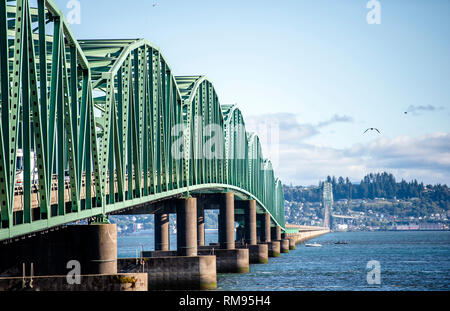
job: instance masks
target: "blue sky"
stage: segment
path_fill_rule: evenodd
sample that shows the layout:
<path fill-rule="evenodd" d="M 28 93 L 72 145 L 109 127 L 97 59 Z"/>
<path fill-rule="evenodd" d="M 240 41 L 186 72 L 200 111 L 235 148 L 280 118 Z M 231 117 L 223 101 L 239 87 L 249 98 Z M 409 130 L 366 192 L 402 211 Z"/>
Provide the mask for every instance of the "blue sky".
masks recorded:
<path fill-rule="evenodd" d="M 275 154 L 276 173 L 284 182 L 303 185 L 316 184 L 328 175 L 347 176 L 356 181 L 360 180 L 366 173 L 387 170 L 399 178 L 422 180 L 427 183 L 450 183 L 450 0 L 381 0 L 381 24 L 369 25 L 365 19 L 370 9 L 366 8 L 367 0 L 309 0 L 275 1 L 131 0 L 125 1 L 81 0 L 81 24 L 71 26 L 77 38 L 145 38 L 159 46 L 175 75 L 205 74 L 214 84 L 222 104 L 238 103 L 250 127 L 265 121 L 279 126 L 279 145 L 267 143 L 263 152 L 269 156 Z M 68 13 L 67 0 L 55 0 L 63 12 Z M 363 133 L 367 127 L 377 127 L 382 134 Z"/>

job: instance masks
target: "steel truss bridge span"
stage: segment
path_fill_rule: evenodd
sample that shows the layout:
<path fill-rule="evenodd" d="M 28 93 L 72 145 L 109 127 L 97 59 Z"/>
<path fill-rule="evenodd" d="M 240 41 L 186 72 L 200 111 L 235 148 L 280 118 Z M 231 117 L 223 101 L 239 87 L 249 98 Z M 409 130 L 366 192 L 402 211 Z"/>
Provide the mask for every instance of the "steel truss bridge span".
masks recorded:
<path fill-rule="evenodd" d="M 273 224 L 284 228 L 284 204 L 282 182 L 274 176 L 271 161 L 264 159 L 258 135 L 246 132 L 242 114 L 238 107 L 222 105 L 212 83 L 204 76 L 175 77 L 158 47 L 143 39 L 123 40 L 76 40 L 62 13 L 52 0 L 9 0 L 0 2 L 0 96 L 1 100 L 0 153 L 0 240 L 5 240 L 88 218 L 104 216 L 128 208 L 171 197 L 192 195 L 206 191 L 234 191 L 242 199 L 254 199 L 261 210 L 269 213 Z M 224 137 L 214 140 L 214 156 L 205 156 L 202 151 L 212 138 Z M 221 129 L 221 134 L 208 129 L 211 124 Z M 181 125 L 184 130 L 174 136 L 174 129 Z M 175 146 L 179 146 L 182 156 L 175 156 Z"/>

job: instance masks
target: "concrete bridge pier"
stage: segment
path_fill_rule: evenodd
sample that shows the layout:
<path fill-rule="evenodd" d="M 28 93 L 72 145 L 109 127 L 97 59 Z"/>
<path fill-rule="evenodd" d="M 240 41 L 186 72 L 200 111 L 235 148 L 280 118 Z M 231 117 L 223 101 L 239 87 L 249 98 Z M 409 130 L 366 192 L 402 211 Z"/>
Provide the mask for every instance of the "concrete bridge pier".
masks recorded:
<path fill-rule="evenodd" d="M 296 244 L 295 240 L 290 238 L 289 241 L 289 249 L 291 250 L 295 250 L 296 248 Z"/>
<path fill-rule="evenodd" d="M 249 272 L 249 250 L 246 248 L 236 248 L 235 238 L 234 223 L 235 201 L 233 192 L 227 192 L 214 197 L 219 202 L 219 248 L 217 249 L 212 246 L 199 246 L 199 254 L 207 255 L 213 253 L 216 257 L 217 272 L 222 273 L 242 273 Z"/>
<path fill-rule="evenodd" d="M 283 234 L 283 238 L 288 240 L 289 242 L 289 250 L 295 250 L 296 248 L 296 240 L 294 238 L 290 237 L 287 236 L 287 234 Z"/>
<path fill-rule="evenodd" d="M 166 202 L 164 207 L 155 216 L 155 251 L 146 251 L 142 253 L 144 264 L 137 263 L 135 258 L 122 258 L 118 260 L 120 271 L 142 271 L 148 274 L 148 286 L 149 290 L 185 290 L 216 289 L 216 258 L 209 253 L 199 254 L 197 245 L 198 241 L 198 223 L 197 198 L 191 197 L 186 198 L 174 199 Z M 171 251 L 169 247 L 169 216 L 168 211 L 175 211 L 177 215 L 177 251 Z"/>
<path fill-rule="evenodd" d="M 280 252 L 283 253 L 289 253 L 290 249 L 290 243 L 289 239 L 281 239 L 280 242 Z"/>
<path fill-rule="evenodd" d="M 268 243 L 269 247 L 269 257 L 280 257 L 280 241 L 272 241 Z"/>
<path fill-rule="evenodd" d="M 219 212 L 219 244 L 221 249 L 235 249 L 234 223 L 234 192 L 227 192 L 222 195 L 222 199 L 220 203 Z"/>
<path fill-rule="evenodd" d="M 92 224 L 85 226 L 80 226 L 74 230 L 79 232 L 80 236 L 79 239 L 85 243 L 87 241 L 91 241 L 89 247 L 86 247 L 87 252 L 84 259 L 89 264 L 85 274 L 117 274 L 117 228 L 116 224 Z"/>
<path fill-rule="evenodd" d="M 289 240 L 285 239 L 282 238 L 281 230 L 281 226 L 271 227 L 271 233 L 272 241 L 279 241 L 280 243 L 280 253 L 289 253 Z"/>
<path fill-rule="evenodd" d="M 197 256 L 197 198 L 190 197 L 181 200 L 180 204 L 177 204 L 176 210 L 177 216 L 177 256 Z"/>
<path fill-rule="evenodd" d="M 154 236 L 155 240 L 155 251 L 170 251 L 170 237 L 169 218 L 169 214 L 164 211 L 154 214 L 154 218 L 155 232 Z"/>
<path fill-rule="evenodd" d="M 205 229 L 204 210 L 204 205 L 202 201 L 198 199 L 197 204 L 197 245 L 200 246 L 204 246 L 205 244 Z"/>
<path fill-rule="evenodd" d="M 280 241 L 272 240 L 271 235 L 271 224 L 270 215 L 269 213 L 259 214 L 260 222 L 260 238 L 261 244 L 267 244 L 268 248 L 268 256 L 271 257 L 279 257 L 280 255 Z"/>
<path fill-rule="evenodd" d="M 275 227 L 271 227 L 271 239 L 274 240 L 278 240 L 278 241 L 282 239 L 281 234 L 281 227 L 277 226 Z"/>
<path fill-rule="evenodd" d="M 117 244 L 117 229 L 115 224 L 99 223 L 86 225 L 72 225 L 39 233 L 12 243 L 0 245 L 0 274 L 8 277 L 0 277 L 0 291 L 14 291 L 19 290 L 44 291 L 147 291 L 147 275 L 143 273 L 118 273 Z M 25 275 L 21 272 L 25 264 Z M 33 268 L 33 274 L 31 277 L 31 264 Z"/>
<path fill-rule="evenodd" d="M 250 200 L 249 199 L 247 208 L 245 210 L 245 215 L 244 219 L 245 225 L 245 240 L 248 245 L 257 245 L 257 230 L 256 209 L 256 201 L 254 200 Z"/>
<path fill-rule="evenodd" d="M 263 213 L 265 214 L 260 214 L 261 232 L 261 242 L 264 243 L 270 243 L 271 241 L 271 235 L 270 218 L 270 214 L 268 213 Z"/>
<path fill-rule="evenodd" d="M 257 227 L 256 200 L 249 200 L 246 207 L 244 208 L 245 238 L 246 246 L 249 251 L 249 259 L 250 263 L 268 263 L 268 245 L 264 244 L 257 244 Z"/>
<path fill-rule="evenodd" d="M 296 243 L 294 238 L 290 236 L 286 233 L 282 233 L 282 239 L 285 239 L 289 242 L 287 242 L 289 246 L 289 250 L 295 250 Z"/>
<path fill-rule="evenodd" d="M 27 270 L 33 262 L 34 275 L 42 276 L 45 275 L 66 275 L 70 270 L 67 266 L 70 261 L 75 264 L 79 263 L 80 275 L 111 274 L 117 274 L 117 229 L 115 224 L 102 224 L 78 225 L 72 225 L 45 233 L 37 233 L 35 236 L 26 238 L 10 244 L 0 245 L 0 274 L 15 276 L 22 276 L 22 264 L 25 263 Z"/>

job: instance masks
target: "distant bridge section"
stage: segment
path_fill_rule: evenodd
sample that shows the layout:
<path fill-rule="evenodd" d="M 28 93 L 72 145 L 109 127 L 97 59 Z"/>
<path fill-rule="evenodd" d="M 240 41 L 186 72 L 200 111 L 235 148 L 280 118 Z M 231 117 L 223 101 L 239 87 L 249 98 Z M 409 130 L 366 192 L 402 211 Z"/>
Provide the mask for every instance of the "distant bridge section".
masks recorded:
<path fill-rule="evenodd" d="M 358 218 L 354 216 L 338 215 L 332 214 L 331 217 L 333 218 L 348 219 L 355 219 Z"/>
<path fill-rule="evenodd" d="M 298 225 L 292 224 L 285 224 L 285 230 L 287 233 L 291 233 L 315 231 L 329 230 L 329 228 L 317 226 Z"/>

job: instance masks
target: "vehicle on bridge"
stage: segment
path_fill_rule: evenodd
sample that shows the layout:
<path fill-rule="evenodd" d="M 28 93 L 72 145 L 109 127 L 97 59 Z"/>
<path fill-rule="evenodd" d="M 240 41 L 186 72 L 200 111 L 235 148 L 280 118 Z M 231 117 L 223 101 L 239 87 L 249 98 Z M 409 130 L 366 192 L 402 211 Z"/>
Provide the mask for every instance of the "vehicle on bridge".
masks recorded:
<path fill-rule="evenodd" d="M 19 187 L 23 187 L 24 177 L 24 157 L 22 148 L 17 150 L 16 165 L 16 188 Z M 30 158 L 31 180 L 31 184 L 33 185 L 37 185 L 38 183 L 38 170 L 35 164 L 35 154 L 34 152 L 30 152 Z"/>

